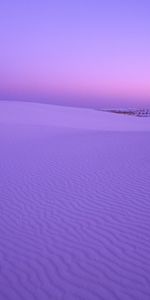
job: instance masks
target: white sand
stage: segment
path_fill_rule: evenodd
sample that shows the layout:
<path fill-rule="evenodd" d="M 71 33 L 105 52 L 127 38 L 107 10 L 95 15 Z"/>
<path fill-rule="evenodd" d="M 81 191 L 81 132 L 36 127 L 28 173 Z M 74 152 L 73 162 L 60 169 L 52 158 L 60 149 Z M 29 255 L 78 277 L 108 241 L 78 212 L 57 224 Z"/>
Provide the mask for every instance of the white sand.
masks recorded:
<path fill-rule="evenodd" d="M 7 123 L 23 124 L 42 125 L 60 127 L 65 127 L 70 128 L 92 130 L 132 131 L 150 131 L 150 122 L 149 118 L 134 118 L 130 116 L 122 115 L 99 111 L 92 109 L 76 108 L 60 106 L 53 105 L 29 103 L 21 102 L 14 102 L 0 101 L 0 122 Z"/>
<path fill-rule="evenodd" d="M 150 118 L 138 118 L 113 114 L 86 109 L 80 109 L 30 103 L 8 102 L 0 102 L 0 300 L 119 300 L 150 300 L 150 294 L 150 160 Z"/>

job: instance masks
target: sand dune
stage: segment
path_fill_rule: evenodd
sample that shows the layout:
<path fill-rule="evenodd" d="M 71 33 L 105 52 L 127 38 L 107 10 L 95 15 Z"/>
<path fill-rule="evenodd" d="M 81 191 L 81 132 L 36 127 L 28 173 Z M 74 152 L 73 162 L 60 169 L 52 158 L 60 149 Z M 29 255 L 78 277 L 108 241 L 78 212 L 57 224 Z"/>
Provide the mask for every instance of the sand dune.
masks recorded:
<path fill-rule="evenodd" d="M 71 107 L 67 107 L 52 105 L 18 102 L 0 101 L 0 123 L 7 123 L 33 125 L 44 125 L 49 126 L 70 128 L 90 130 L 121 131 L 150 131 L 150 123 L 149 118 L 141 118 L 139 121 L 139 118 L 129 118 L 129 115 L 110 114 L 106 111 L 99 111 L 92 109 L 75 108 Z"/>
<path fill-rule="evenodd" d="M 150 186 L 149 182 L 150 174 L 150 118 L 135 118 L 91 110 L 59 107 L 32 103 L 0 102 L 0 249 L 0 300 L 125 300 L 150 300 Z"/>

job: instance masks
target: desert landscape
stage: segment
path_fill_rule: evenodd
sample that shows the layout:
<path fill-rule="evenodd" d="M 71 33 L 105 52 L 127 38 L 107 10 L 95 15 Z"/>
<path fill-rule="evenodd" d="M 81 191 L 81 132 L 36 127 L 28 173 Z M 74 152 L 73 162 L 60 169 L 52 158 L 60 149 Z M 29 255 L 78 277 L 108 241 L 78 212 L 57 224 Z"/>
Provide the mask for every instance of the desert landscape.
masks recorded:
<path fill-rule="evenodd" d="M 0 226 L 0 299 L 5 300 L 127 300 L 150 300 L 150 295 L 150 160 L 150 118 L 142 118 L 132 117 L 127 114 L 120 114 L 81 108 L 66 107 L 47 104 L 1 101 L 0 106 L 0 209 L 1 213 Z"/>

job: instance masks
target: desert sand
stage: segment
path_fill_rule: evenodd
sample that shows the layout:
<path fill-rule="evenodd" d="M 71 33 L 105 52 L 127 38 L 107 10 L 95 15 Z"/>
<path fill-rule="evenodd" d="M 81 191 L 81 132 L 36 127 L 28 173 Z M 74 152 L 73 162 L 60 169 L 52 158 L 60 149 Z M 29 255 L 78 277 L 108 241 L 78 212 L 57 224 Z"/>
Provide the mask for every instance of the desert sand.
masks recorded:
<path fill-rule="evenodd" d="M 139 118 L 88 109 L 63 107 L 59 106 L 31 103 L 9 102 L 1 101 L 0 106 L 0 300 L 135 300 L 150 300 L 150 118 Z"/>

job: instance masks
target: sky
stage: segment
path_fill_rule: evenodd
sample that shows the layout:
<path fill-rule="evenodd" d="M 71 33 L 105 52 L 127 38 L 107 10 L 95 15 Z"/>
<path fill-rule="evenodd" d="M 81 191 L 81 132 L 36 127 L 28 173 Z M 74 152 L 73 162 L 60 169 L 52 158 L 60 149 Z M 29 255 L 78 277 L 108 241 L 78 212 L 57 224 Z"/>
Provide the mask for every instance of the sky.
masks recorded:
<path fill-rule="evenodd" d="M 95 106 L 99 107 L 104 106 L 150 106 L 150 0 L 52 0 L 21 0 L 2 0 L 0 3 L 0 100 L 40 101 L 60 104 L 64 104 L 82 106 Z"/>

